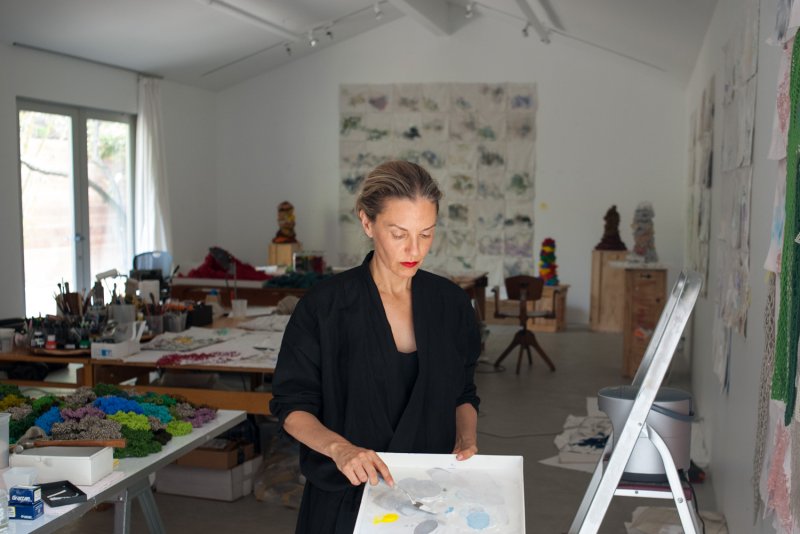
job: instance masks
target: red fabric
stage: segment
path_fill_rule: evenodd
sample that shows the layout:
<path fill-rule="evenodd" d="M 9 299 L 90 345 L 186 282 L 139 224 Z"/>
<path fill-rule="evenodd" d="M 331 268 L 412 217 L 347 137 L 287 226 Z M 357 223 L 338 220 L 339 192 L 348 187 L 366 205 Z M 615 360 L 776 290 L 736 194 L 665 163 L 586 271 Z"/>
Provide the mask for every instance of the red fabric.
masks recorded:
<path fill-rule="evenodd" d="M 233 270 L 225 271 L 219 263 L 215 260 L 213 256 L 209 253 L 198 267 L 191 269 L 185 277 L 190 278 L 233 279 Z M 250 280 L 261 281 L 269 279 L 273 277 L 256 270 L 252 265 L 242 262 L 235 257 L 231 256 L 232 261 L 236 263 L 236 279 L 241 280 Z"/>

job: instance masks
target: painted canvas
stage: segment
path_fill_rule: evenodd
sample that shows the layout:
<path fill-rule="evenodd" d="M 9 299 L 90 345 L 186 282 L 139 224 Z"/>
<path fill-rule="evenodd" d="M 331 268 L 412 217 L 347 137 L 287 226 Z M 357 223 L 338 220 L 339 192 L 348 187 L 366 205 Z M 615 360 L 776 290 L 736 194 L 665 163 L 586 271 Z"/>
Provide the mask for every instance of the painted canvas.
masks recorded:
<path fill-rule="evenodd" d="M 477 455 L 465 462 L 459 462 L 451 455 L 379 453 L 391 471 L 397 487 L 391 488 L 383 482 L 375 486 L 367 485 L 364 492 L 354 533 L 361 534 L 525 534 L 523 467 L 522 456 L 501 456 Z M 411 499 L 422 504 L 416 508 Z"/>

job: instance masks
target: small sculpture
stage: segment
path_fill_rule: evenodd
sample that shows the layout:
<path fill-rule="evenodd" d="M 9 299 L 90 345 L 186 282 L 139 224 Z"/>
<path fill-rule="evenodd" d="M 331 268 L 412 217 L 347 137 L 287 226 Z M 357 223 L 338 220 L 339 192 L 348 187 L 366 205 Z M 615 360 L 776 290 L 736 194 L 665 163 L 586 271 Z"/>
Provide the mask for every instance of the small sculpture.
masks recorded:
<path fill-rule="evenodd" d="M 557 273 L 557 265 L 555 262 L 555 249 L 556 247 L 554 239 L 550 238 L 546 238 L 542 243 L 539 265 L 539 272 L 540 276 L 543 280 L 545 285 L 550 286 L 559 286 L 559 281 Z"/>
<path fill-rule="evenodd" d="M 643 261 L 649 263 L 658 261 L 658 256 L 654 244 L 654 227 L 653 223 L 654 211 L 652 204 L 649 202 L 641 202 L 636 208 L 632 225 L 634 241 L 633 253 L 629 255 L 628 259 L 634 261 Z"/>
<path fill-rule="evenodd" d="M 294 229 L 295 223 L 294 207 L 289 201 L 282 201 L 278 207 L 278 221 L 279 229 L 272 241 L 272 242 L 277 244 L 282 243 L 296 243 L 297 241 Z"/>
<path fill-rule="evenodd" d="M 595 250 L 627 250 L 626 246 L 620 237 L 619 228 L 620 216 L 616 209 L 616 205 L 612 205 L 605 214 L 604 219 L 605 222 L 603 235 L 600 243 L 595 248 Z"/>

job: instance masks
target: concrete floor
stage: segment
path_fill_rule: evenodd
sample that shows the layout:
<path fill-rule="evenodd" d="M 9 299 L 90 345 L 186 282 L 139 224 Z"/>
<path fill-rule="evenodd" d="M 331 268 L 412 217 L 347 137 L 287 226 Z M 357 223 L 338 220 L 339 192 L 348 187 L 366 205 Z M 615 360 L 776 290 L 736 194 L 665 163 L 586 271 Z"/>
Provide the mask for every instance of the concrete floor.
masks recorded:
<path fill-rule="evenodd" d="M 481 453 L 524 456 L 526 527 L 528 533 L 558 534 L 567 532 L 590 478 L 590 474 L 542 465 L 538 461 L 557 454 L 552 439 L 560 431 L 567 415 L 586 415 L 586 396 L 594 396 L 601 387 L 628 383 L 620 375 L 623 337 L 617 334 L 600 334 L 574 328 L 557 334 L 537 333 L 538 339 L 558 369 L 552 374 L 536 354 L 532 367 L 525 360 L 520 375 L 515 375 L 516 352 L 504 362 L 509 369 L 495 374 L 491 365 L 480 365 L 477 383 L 482 402 L 479 424 L 479 447 Z M 296 511 L 257 501 L 252 495 L 230 503 L 155 494 L 156 500 L 167 532 L 219 532 L 289 534 L 294 532 Z M 600 532 L 607 534 L 625 533 L 624 521 L 629 521 L 633 510 L 638 506 L 669 506 L 671 501 L 620 498 L 613 500 Z M 113 532 L 113 510 L 91 512 L 69 526 L 59 530 L 60 534 L 88 534 Z M 492 325 L 484 357 L 493 360 L 505 347 L 516 329 L 510 326 Z M 713 488 L 709 479 L 696 486 L 697 496 L 702 509 L 714 510 Z M 134 534 L 148 531 L 139 507 L 135 506 L 131 530 Z M 674 380 L 672 385 L 686 389 L 686 385 Z"/>

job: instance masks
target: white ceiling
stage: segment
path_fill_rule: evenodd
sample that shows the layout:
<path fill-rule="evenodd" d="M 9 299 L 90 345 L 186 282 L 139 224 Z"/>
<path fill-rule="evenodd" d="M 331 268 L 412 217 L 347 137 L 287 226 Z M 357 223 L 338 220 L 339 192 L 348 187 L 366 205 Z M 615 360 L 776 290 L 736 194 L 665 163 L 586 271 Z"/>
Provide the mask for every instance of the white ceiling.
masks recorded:
<path fill-rule="evenodd" d="M 473 3 L 476 17 L 500 17 L 523 28 L 526 18 L 517 0 L 383 0 L 379 3 L 382 16 L 377 19 L 374 0 L 0 0 L 0 41 L 39 48 L 161 76 L 175 81 L 212 90 L 224 89 L 329 45 L 408 15 L 435 32 L 444 26 L 443 37 L 465 24 L 465 4 Z M 526 0 L 538 18 L 551 32 L 551 40 L 577 39 L 648 64 L 679 79 L 688 80 L 717 0 Z M 221 1 L 268 23 L 264 25 L 219 7 Z M 312 29 L 318 45 L 312 48 L 307 37 Z M 287 30 L 279 35 L 269 25 Z M 537 38 L 532 28 L 530 38 Z M 293 52 L 287 54 L 287 43 Z"/>

